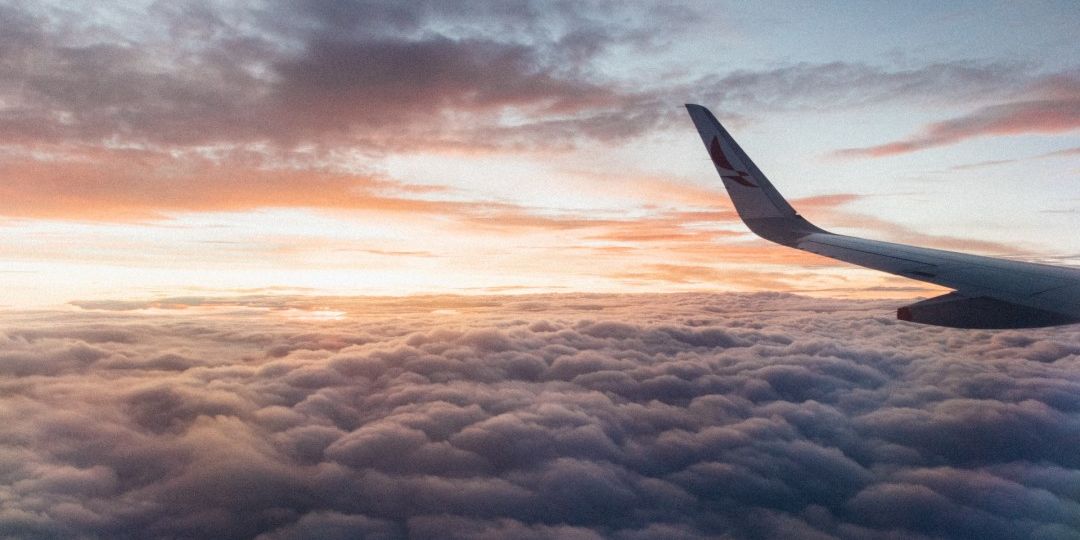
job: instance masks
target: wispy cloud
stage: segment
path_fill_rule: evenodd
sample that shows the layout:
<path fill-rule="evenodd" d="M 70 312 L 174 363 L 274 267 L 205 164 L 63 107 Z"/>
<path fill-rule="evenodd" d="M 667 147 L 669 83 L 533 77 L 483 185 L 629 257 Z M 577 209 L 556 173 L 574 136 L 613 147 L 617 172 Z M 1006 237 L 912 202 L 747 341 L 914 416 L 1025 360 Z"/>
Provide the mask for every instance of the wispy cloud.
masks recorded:
<path fill-rule="evenodd" d="M 1017 158 L 994 160 L 989 160 L 980 162 L 958 165 L 950 168 L 952 170 L 968 170 L 1007 164 L 1027 161 L 1031 160 L 1080 155 L 1080 147 L 1075 147 L 1046 153 L 1026 158 Z"/>
<path fill-rule="evenodd" d="M 883 157 L 909 153 L 930 148 L 955 144 L 968 139 L 985 136 L 1032 134 L 1054 134 L 1080 129 L 1080 77 L 1056 77 L 1053 85 L 1042 83 L 1035 86 L 1035 90 L 1044 95 L 1028 96 L 1037 98 L 991 105 L 979 108 L 965 115 L 927 125 L 920 133 L 903 140 L 868 147 L 839 150 L 834 155 L 841 157 Z"/>
<path fill-rule="evenodd" d="M 1032 79 L 1040 77 L 1030 65 L 1019 63 L 994 63 L 958 60 L 904 68 L 848 62 L 800 63 L 768 69 L 752 70 L 737 70 L 727 74 L 707 77 L 698 84 L 708 89 L 703 97 L 706 103 L 756 110 L 784 110 L 808 108 L 853 108 L 894 102 L 948 104 L 1005 97 L 1030 84 Z"/>
<path fill-rule="evenodd" d="M 316 169 L 266 167 L 243 161 L 209 159 L 188 154 L 178 158 L 169 153 L 137 150 L 102 150 L 73 153 L 60 158 L 35 159 L 31 157 L 0 162 L 0 173 L 6 180 L 0 184 L 0 194 L 6 201 L 2 212 L 8 216 L 116 221 L 159 219 L 170 213 L 186 212 L 240 211 L 262 208 L 282 207 L 367 210 L 388 213 L 446 213 L 456 207 L 469 207 L 470 203 L 432 200 L 444 187 L 407 184 L 372 175 L 352 174 Z"/>

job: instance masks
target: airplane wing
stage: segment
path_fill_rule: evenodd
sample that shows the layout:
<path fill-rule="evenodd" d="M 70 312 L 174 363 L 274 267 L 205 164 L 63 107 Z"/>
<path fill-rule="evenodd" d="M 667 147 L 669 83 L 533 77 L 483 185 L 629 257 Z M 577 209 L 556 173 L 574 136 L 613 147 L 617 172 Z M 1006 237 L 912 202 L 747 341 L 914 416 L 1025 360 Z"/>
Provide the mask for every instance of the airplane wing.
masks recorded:
<path fill-rule="evenodd" d="M 830 233 L 810 223 L 796 212 L 708 110 L 701 105 L 687 104 L 687 109 L 739 215 L 751 231 L 770 241 L 857 265 L 951 288 L 953 292 L 899 308 L 896 314 L 900 320 L 958 328 L 1027 328 L 1080 323 L 1080 269 L 1009 260 L 885 242 Z"/>

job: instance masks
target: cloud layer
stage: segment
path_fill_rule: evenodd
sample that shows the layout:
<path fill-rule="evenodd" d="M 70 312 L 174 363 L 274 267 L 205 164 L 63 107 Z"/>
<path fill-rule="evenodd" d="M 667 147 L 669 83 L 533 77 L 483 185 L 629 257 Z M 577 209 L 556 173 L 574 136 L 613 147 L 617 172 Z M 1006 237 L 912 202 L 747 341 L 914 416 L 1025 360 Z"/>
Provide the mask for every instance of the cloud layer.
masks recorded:
<path fill-rule="evenodd" d="M 818 300 L 778 294 L 739 295 L 447 297 L 384 299 L 270 297 L 86 303 L 73 312 L 6 312 L 0 345 L 0 534 L 21 537 L 348 537 L 699 538 L 719 536 L 833 538 L 1077 536 L 1080 532 L 1080 463 L 1074 450 L 1080 442 L 1080 335 L 1075 327 L 1022 332 L 970 332 L 917 326 L 893 320 L 891 303 Z"/>

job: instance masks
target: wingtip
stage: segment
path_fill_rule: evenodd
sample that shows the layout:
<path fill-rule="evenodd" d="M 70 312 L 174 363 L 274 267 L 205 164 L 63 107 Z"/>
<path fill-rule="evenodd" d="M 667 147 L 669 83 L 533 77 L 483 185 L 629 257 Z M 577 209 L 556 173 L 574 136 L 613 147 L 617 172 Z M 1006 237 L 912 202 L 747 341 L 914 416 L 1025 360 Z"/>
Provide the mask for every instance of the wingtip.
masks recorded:
<path fill-rule="evenodd" d="M 719 125 L 719 122 L 709 109 L 703 105 L 692 103 L 686 103 L 684 106 L 689 114 L 690 113 L 692 117 L 696 117 L 701 118 L 707 122 L 714 123 Z"/>

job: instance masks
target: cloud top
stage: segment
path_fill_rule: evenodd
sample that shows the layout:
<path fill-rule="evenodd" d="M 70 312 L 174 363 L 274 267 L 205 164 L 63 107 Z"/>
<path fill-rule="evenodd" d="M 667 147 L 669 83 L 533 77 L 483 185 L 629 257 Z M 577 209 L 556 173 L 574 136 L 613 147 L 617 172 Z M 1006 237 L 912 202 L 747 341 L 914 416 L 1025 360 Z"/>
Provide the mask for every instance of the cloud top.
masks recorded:
<path fill-rule="evenodd" d="M 95 303 L 73 312 L 6 312 L 0 336 L 1 440 L 0 531 L 17 537 L 348 537 L 701 538 L 721 536 L 838 538 L 1075 536 L 1080 530 L 1075 448 L 1080 441 L 1080 336 L 1075 328 L 1014 332 L 969 332 L 895 322 L 888 303 L 812 299 L 780 294 L 748 295 L 553 295 L 506 297 L 172 299 L 165 309 L 135 302 Z M 347 313 L 341 320 L 304 321 L 287 313 L 328 308 Z"/>

